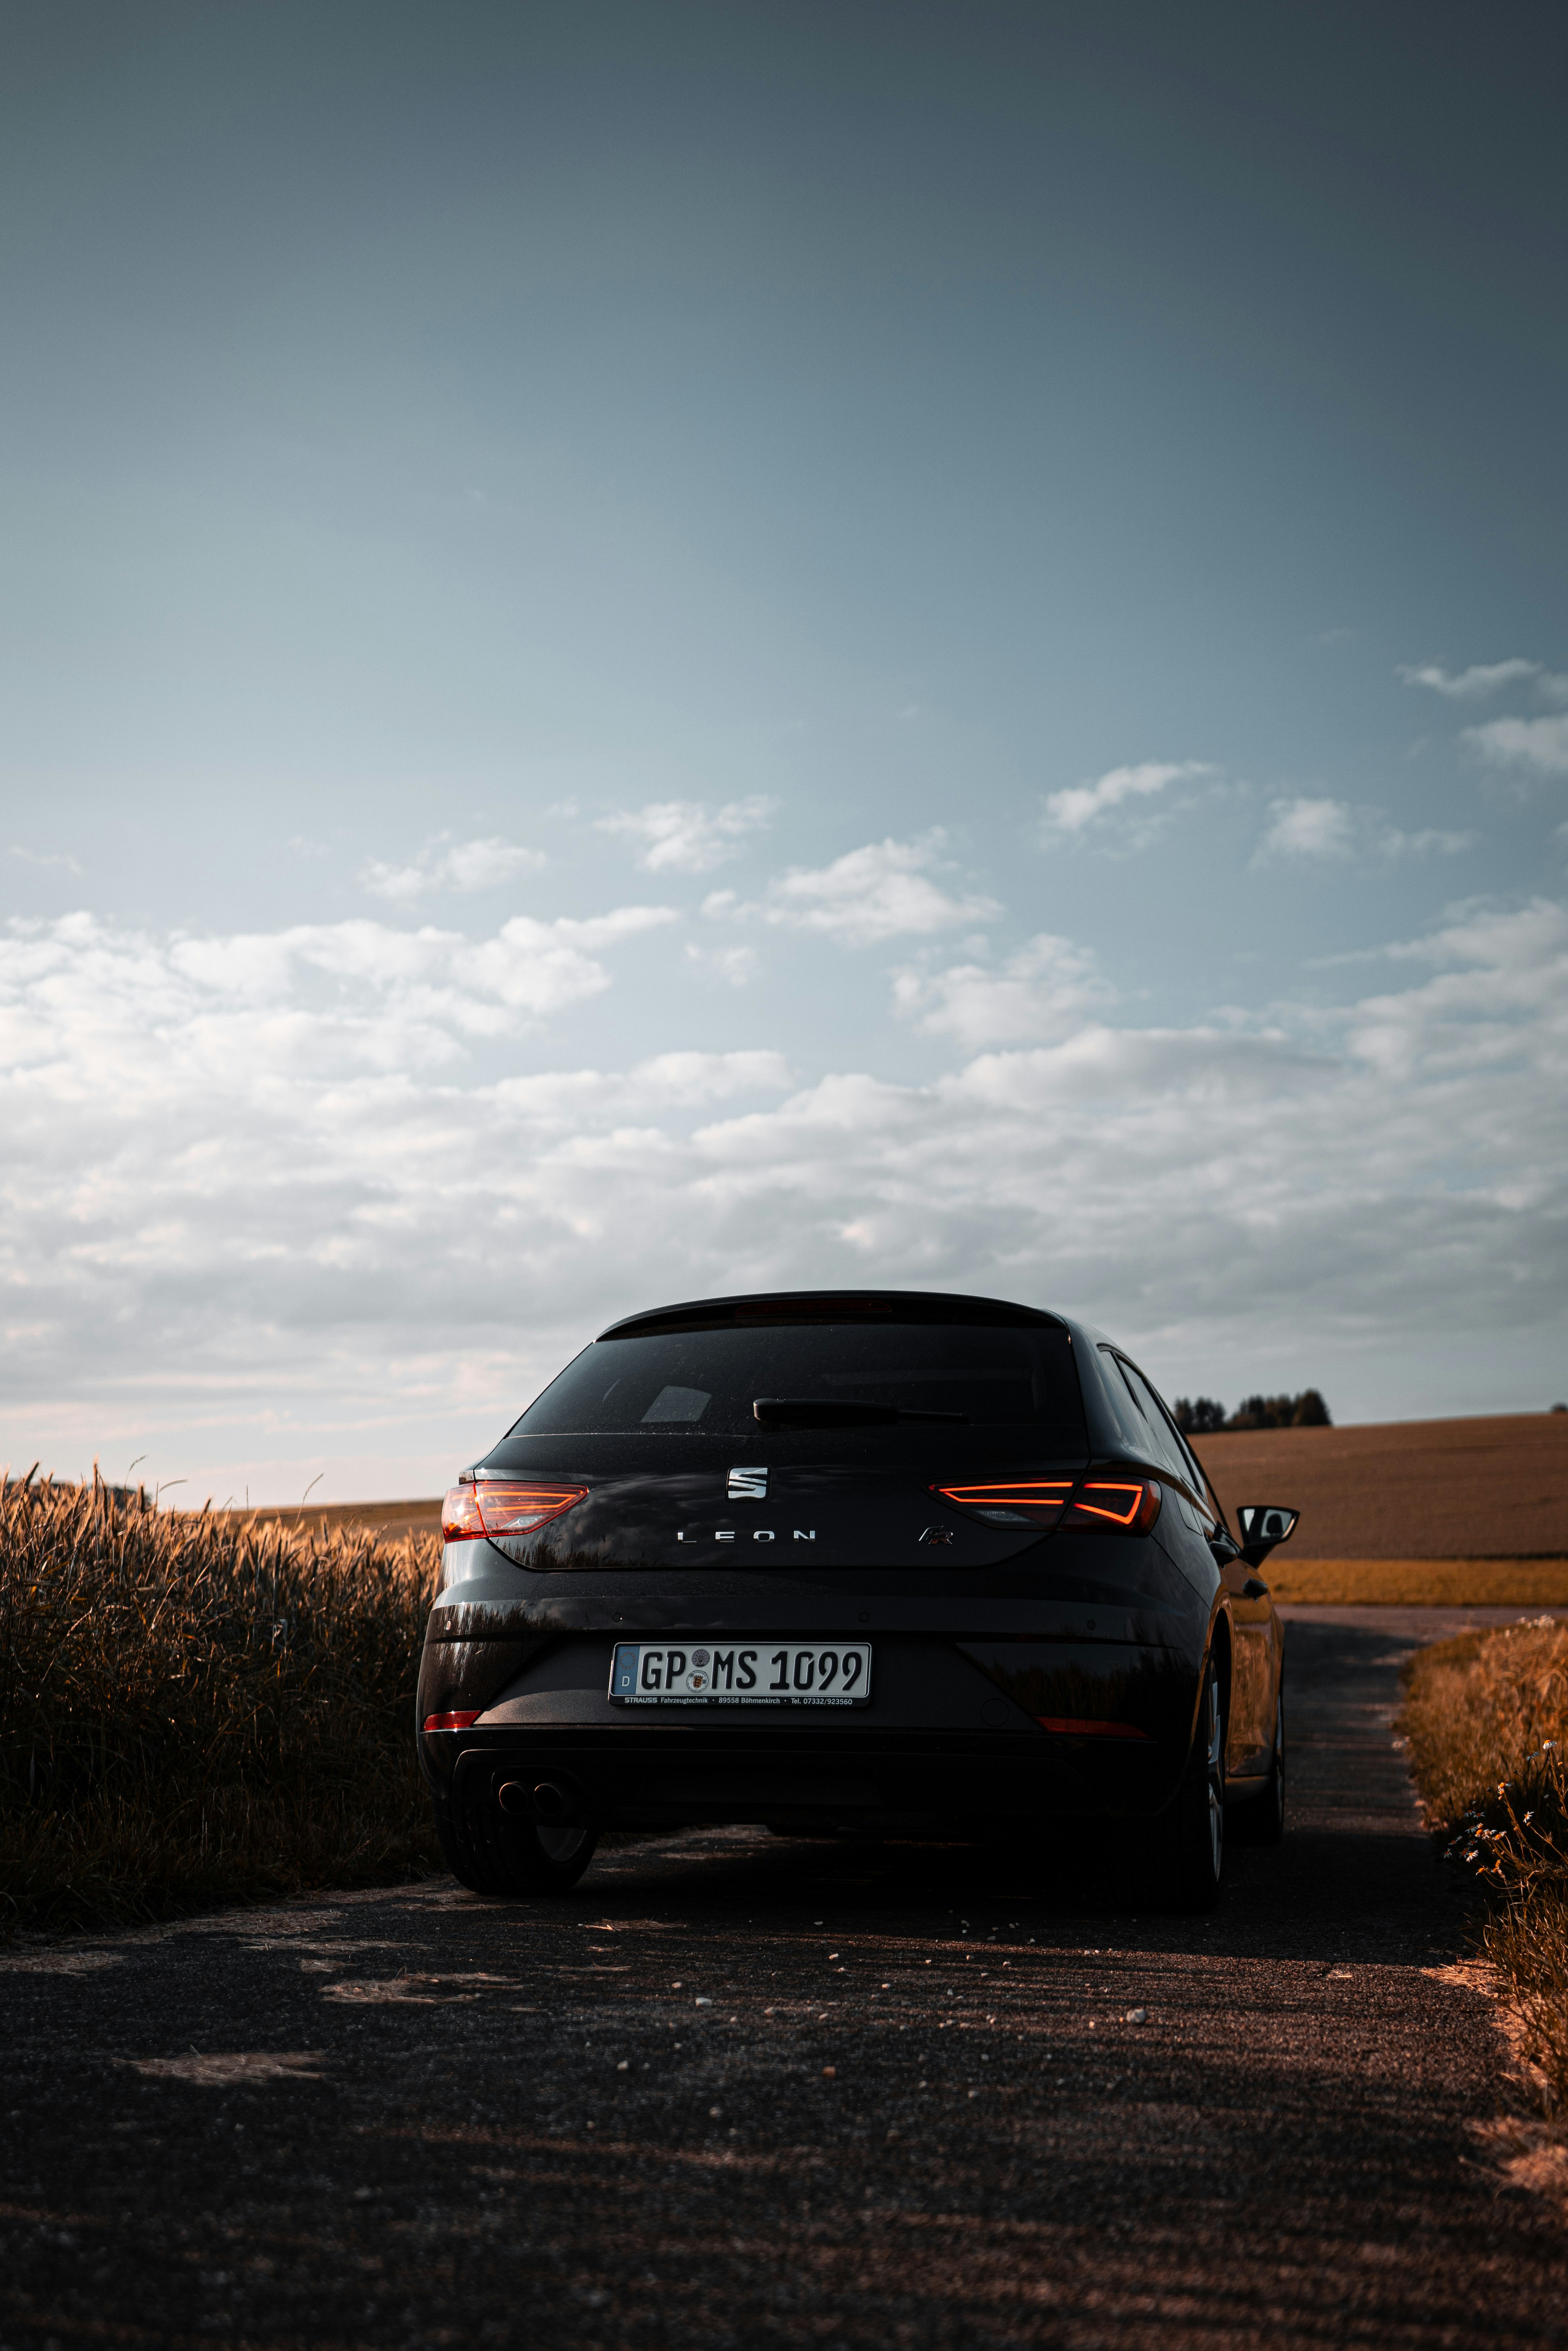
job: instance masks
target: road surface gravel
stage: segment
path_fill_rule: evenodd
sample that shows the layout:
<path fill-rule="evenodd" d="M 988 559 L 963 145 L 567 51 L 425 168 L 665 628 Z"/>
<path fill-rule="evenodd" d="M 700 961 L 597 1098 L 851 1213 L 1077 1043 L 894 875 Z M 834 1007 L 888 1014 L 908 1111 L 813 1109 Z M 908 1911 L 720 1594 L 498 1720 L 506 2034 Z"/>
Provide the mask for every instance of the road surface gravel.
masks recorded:
<path fill-rule="evenodd" d="M 1461 1907 L 1421 1828 L 1390 1727 L 1401 1656 L 1448 1625 L 1437 1611 L 1303 1611 L 1288 1633 L 1293 1775 L 1285 1846 L 1233 1853 L 1222 1912 L 1201 1922 L 1121 1914 L 1072 1853 L 787 1839 L 738 1829 L 615 1844 L 570 1896 L 521 1907 L 472 1897 L 443 1881 L 188 1919 L 148 1931 L 0 1952 L 6 2049 L 0 2111 L 0 2345 L 247 2346 L 1543 2346 L 1568 2342 L 1568 2234 L 1559 2205 L 1511 2182 L 1496 2152 L 1508 2058 L 1488 1999 L 1448 1972 L 1465 1945 Z"/>

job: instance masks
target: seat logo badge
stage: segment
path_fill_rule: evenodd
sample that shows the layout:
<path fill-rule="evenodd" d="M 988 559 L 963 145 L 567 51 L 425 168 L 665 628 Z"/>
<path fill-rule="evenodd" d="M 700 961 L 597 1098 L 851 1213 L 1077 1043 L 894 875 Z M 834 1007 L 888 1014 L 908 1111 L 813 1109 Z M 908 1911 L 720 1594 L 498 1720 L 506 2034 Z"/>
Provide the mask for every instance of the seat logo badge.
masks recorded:
<path fill-rule="evenodd" d="M 730 1499 L 767 1499 L 768 1469 L 763 1468 L 731 1468 L 727 1477 L 727 1498 Z"/>
<path fill-rule="evenodd" d="M 938 1526 L 925 1528 L 918 1539 L 920 1544 L 950 1546 L 954 1540 L 952 1530 Z"/>

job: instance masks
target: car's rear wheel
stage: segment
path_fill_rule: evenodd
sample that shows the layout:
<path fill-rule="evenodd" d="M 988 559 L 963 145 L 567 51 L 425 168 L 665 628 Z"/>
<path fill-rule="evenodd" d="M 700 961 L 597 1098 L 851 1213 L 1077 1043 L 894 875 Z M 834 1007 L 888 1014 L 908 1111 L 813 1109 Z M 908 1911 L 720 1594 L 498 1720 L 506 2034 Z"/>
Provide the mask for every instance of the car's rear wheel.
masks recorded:
<path fill-rule="evenodd" d="M 1277 1697 L 1274 1736 L 1269 1777 L 1260 1793 L 1231 1808 L 1228 1825 L 1232 1840 L 1250 1845 L 1277 1846 L 1282 1840 L 1284 1830 L 1285 1723 L 1282 1687 Z"/>
<path fill-rule="evenodd" d="M 1194 1740 L 1180 1785 L 1172 1802 L 1129 1842 L 1118 1870 L 1123 1893 L 1137 1907 L 1199 1913 L 1213 1910 L 1218 1900 L 1222 1878 L 1225 1838 L 1224 1790 L 1225 1721 L 1218 1675 L 1211 1659 L 1206 1669 Z"/>
<path fill-rule="evenodd" d="M 565 1892 L 577 1883 L 591 1860 L 599 1837 L 595 1828 L 571 1825 L 547 1825 L 508 1816 L 492 1798 L 434 1800 L 434 1821 L 438 1841 L 446 1865 L 459 1882 L 478 1894 L 507 1897 Z"/>

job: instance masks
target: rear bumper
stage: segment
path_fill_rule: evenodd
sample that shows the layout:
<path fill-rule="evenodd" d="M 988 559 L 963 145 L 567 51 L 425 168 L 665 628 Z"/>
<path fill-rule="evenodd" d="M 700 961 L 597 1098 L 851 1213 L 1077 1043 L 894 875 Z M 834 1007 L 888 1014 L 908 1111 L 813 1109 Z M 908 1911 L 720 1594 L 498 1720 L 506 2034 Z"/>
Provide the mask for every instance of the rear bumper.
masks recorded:
<path fill-rule="evenodd" d="M 632 1827 L 769 1821 L 890 1828 L 904 1821 L 1037 1821 L 1147 1816 L 1170 1800 L 1190 1747 L 1207 1636 L 1207 1607 L 1147 1543 L 1090 1538 L 1076 1563 L 1101 1575 L 930 1576 L 928 1589 L 908 1591 L 906 1575 L 865 1570 L 853 1578 L 757 1575 L 674 1584 L 628 1576 L 602 1589 L 560 1575 L 519 1608 L 440 1605 L 433 1614 L 419 1679 L 418 1718 L 470 1712 L 472 1727 L 419 1734 L 422 1766 L 437 1799 L 508 1793 L 507 1810 L 528 1809 L 536 1787 L 553 1788 L 569 1809 L 535 1815 Z M 804 1637 L 868 1641 L 873 1651 L 869 1705 L 853 1708 L 622 1707 L 610 1694 L 616 1640 L 753 1641 Z"/>
<path fill-rule="evenodd" d="M 456 1746 L 447 1783 L 460 1803 L 505 1800 L 509 1811 L 543 1821 L 647 1829 L 757 1822 L 889 1833 L 944 1823 L 956 1831 L 982 1823 L 1034 1823 L 1148 1816 L 1170 1800 L 1186 1759 L 1165 1743 L 1054 1739 L 1030 1729 L 1018 1733 L 800 1731 L 787 1737 L 753 1729 L 646 1729 L 640 1725 L 612 1732 L 476 1728 L 464 1733 L 433 1735 Z"/>

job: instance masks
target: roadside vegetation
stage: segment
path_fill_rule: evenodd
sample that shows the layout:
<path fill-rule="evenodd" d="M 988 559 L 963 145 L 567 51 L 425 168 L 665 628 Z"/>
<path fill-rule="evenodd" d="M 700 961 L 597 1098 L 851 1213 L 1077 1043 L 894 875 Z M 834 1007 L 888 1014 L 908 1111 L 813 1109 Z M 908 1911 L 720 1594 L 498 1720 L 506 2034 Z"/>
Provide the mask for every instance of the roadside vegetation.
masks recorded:
<path fill-rule="evenodd" d="M 1477 1875 L 1488 1896 L 1479 1941 L 1508 1985 L 1528 2056 L 1542 2071 L 1548 2111 L 1560 2120 L 1568 2115 L 1568 1625 L 1543 1619 L 1496 1630 L 1470 1632 L 1417 1652 L 1405 1668 L 1406 1698 L 1401 1719 L 1418 1788 L 1433 1819 L 1451 1833 L 1450 1855 Z"/>
<path fill-rule="evenodd" d="M 261 1518 L 171 1513 L 96 1482 L 90 1488 L 10 1481 L 0 1493 L 0 1926 L 60 1929 L 138 1920 L 210 1900 L 386 1880 L 438 1865 L 412 1737 L 418 1654 L 440 1552 L 432 1535 L 387 1543 L 364 1528 L 285 1526 Z"/>

